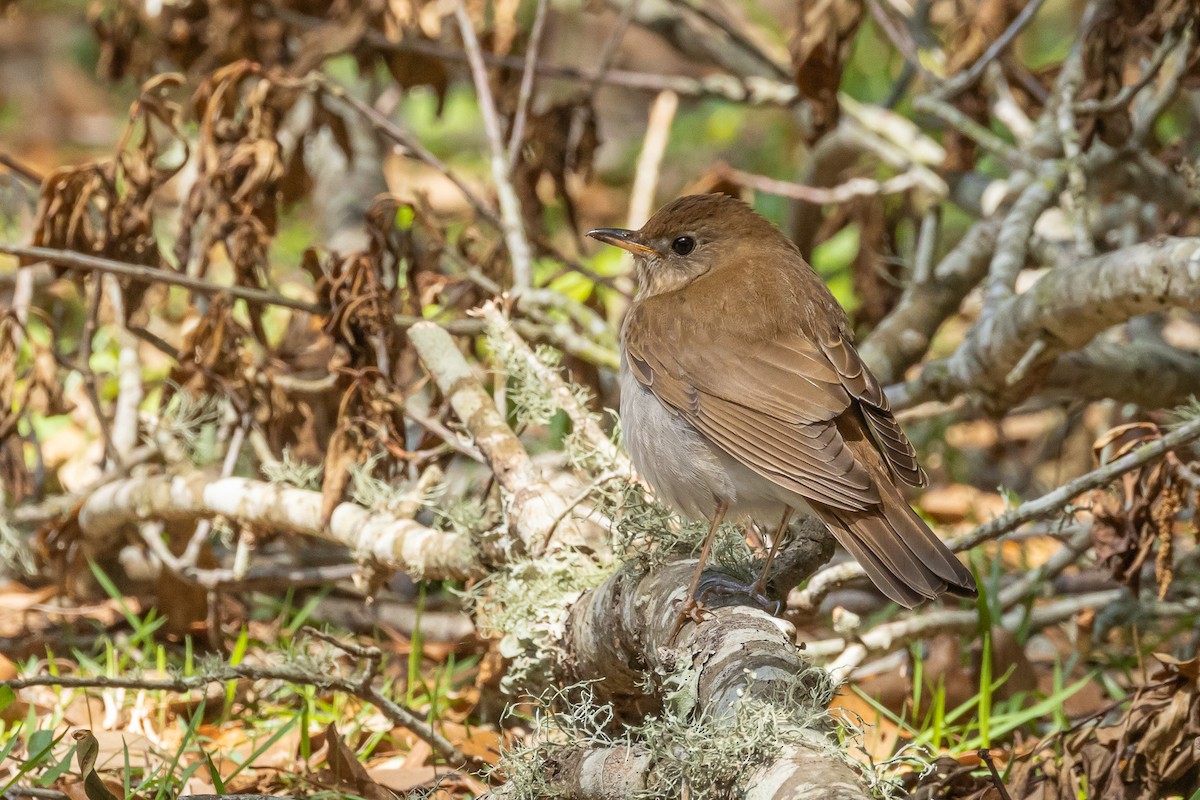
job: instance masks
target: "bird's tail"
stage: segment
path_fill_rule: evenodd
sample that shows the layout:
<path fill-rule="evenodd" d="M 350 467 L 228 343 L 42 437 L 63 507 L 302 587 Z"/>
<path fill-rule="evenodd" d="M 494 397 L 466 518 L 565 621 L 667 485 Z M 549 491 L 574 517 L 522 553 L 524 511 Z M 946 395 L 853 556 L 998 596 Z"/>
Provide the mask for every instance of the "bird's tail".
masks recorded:
<path fill-rule="evenodd" d="M 880 489 L 885 496 L 882 503 L 861 511 L 855 511 L 813 506 L 840 543 L 857 559 L 873 582 L 888 598 L 908 609 L 944 593 L 971 598 L 977 596 L 977 585 L 972 575 L 911 508 L 895 487 L 885 483 Z"/>

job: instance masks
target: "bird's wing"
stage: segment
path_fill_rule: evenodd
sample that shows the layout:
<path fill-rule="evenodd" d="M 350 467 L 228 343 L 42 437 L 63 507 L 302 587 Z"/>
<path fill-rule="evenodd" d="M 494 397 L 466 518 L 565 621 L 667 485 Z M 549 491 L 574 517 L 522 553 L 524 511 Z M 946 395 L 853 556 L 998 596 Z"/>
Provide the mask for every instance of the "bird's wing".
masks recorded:
<path fill-rule="evenodd" d="M 703 336 L 698 326 L 689 324 L 687 308 L 664 307 L 653 298 L 630 311 L 625 327 L 625 347 L 630 369 L 637 380 L 723 450 L 765 478 L 812 501 L 837 509 L 862 510 L 882 501 L 870 473 L 839 432 L 839 421 L 857 402 L 853 380 L 848 381 L 818 343 L 796 331 L 772 336 L 740 336 L 734 333 Z"/>
<path fill-rule="evenodd" d="M 857 402 L 873 439 L 892 474 L 899 480 L 910 486 L 921 487 L 927 485 L 927 477 L 917 460 L 915 450 L 893 415 L 882 388 L 861 359 L 854 346 L 843 337 L 831 337 L 820 342 L 820 350 L 837 372 L 842 386 Z"/>

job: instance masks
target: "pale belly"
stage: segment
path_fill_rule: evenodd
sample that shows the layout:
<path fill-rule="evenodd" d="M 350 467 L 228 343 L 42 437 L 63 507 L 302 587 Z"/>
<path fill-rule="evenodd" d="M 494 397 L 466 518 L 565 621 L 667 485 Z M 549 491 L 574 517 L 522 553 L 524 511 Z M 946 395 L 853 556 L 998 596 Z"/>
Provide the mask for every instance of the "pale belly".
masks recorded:
<path fill-rule="evenodd" d="M 752 519 L 771 524 L 776 523 L 787 506 L 802 511 L 808 507 L 802 497 L 786 490 L 759 475 L 721 450 L 680 416 L 671 411 L 633 377 L 623 362 L 621 376 L 621 400 L 620 407 L 624 444 L 640 477 L 650 485 L 659 499 L 686 516 L 695 519 L 711 518 L 720 501 L 729 504 L 727 519 L 738 521 Z"/>

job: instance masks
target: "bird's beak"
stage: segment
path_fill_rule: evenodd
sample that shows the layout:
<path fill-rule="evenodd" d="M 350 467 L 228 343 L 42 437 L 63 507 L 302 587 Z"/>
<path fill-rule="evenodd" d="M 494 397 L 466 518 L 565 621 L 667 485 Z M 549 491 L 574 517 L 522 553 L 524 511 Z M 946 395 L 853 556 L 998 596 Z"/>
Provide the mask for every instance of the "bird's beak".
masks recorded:
<path fill-rule="evenodd" d="M 591 229 L 586 235 L 602 242 L 619 247 L 637 256 L 662 256 L 659 251 L 639 241 L 637 231 L 615 228 Z"/>

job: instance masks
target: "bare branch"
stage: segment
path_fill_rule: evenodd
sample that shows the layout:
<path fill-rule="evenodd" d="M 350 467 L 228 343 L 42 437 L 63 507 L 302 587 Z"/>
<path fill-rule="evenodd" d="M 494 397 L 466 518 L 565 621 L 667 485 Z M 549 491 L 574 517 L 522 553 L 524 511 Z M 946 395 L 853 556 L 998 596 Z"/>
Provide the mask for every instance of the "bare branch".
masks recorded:
<path fill-rule="evenodd" d="M 984 73 L 989 64 L 1001 55 L 1010 45 L 1015 38 L 1028 24 L 1044 3 L 1044 0 L 1029 0 L 1005 30 L 970 67 L 947 80 L 933 92 L 941 99 L 950 101 L 963 91 L 972 86 Z"/>
<path fill-rule="evenodd" d="M 935 268 L 931 280 L 909 284 L 895 307 L 866 338 L 860 347 L 860 354 L 881 382 L 887 384 L 895 381 L 927 351 L 930 342 L 943 321 L 956 311 L 969 291 L 985 277 L 1002 220 L 997 216 L 975 224 Z"/>
<path fill-rule="evenodd" d="M 334 509 L 327 528 L 321 525 L 321 493 L 241 478 L 217 478 L 198 472 L 184 475 L 132 478 L 109 483 L 92 492 L 80 508 L 79 523 L 91 552 L 105 552 L 124 525 L 149 520 L 191 520 L 221 516 L 245 524 L 318 537 L 347 546 L 358 560 L 367 560 L 429 579 L 460 579 L 479 574 L 480 567 L 474 542 L 462 534 L 433 530 L 411 520 L 374 512 L 352 503 L 341 503 Z"/>
<path fill-rule="evenodd" d="M 510 173 L 516 166 L 533 93 L 534 81 L 537 74 L 537 67 L 549 2 L 545 0 L 538 0 L 526 52 L 516 111 L 508 144 L 507 159 L 508 169 Z"/>
<path fill-rule="evenodd" d="M 510 162 L 507 156 L 498 113 L 488 80 L 487 71 L 480 46 L 464 3 L 459 0 L 455 7 L 455 13 L 470 65 L 490 151 L 491 170 L 501 209 L 502 229 L 511 261 L 514 288 L 518 293 L 532 285 L 532 253 L 525 231 L 520 202 L 511 180 Z"/>
<path fill-rule="evenodd" d="M 373 705 L 392 723 L 408 730 L 428 743 L 453 766 L 477 766 L 478 760 L 463 753 L 434 728 L 424 716 L 390 699 L 368 681 L 356 680 L 324 672 L 310 672 L 291 665 L 274 667 L 241 665 L 235 666 L 223 665 L 199 674 L 166 678 L 135 678 L 100 676 L 92 677 L 52 675 L 21 678 L 0 681 L 0 685 L 15 690 L 36 686 L 72 688 L 121 688 L 185 693 L 211 685 L 237 680 L 266 681 L 280 681 L 342 692 L 359 698 Z"/>
<path fill-rule="evenodd" d="M 699 98 L 710 97 L 753 105 L 791 107 L 799 100 L 799 92 L 793 84 L 758 76 L 742 78 L 728 74 L 719 74 L 698 78 L 616 70 L 586 70 L 540 63 L 536 69 L 540 75 L 562 80 L 590 84 L 598 79 L 602 84 L 653 93 L 670 90 L 682 96 Z M 411 37 L 396 42 L 375 31 L 367 31 L 363 39 L 372 47 L 385 51 L 419 53 L 451 61 L 468 62 L 464 51 Z M 292 24 L 311 29 L 321 27 L 325 20 L 268 6 L 262 4 L 255 9 Z M 483 61 L 489 65 L 520 71 L 524 66 L 523 58 L 483 53 Z"/>
<path fill-rule="evenodd" d="M 171 270 L 126 263 L 92 255 L 57 249 L 0 243 L 0 253 L 49 262 L 66 268 L 84 271 L 93 271 L 129 277 L 142 282 L 181 286 L 207 296 L 225 294 L 248 301 L 291 308 L 317 315 L 328 313 L 328 309 L 319 305 L 250 287 L 221 285 Z"/>
<path fill-rule="evenodd" d="M 1062 353 L 1082 347 L 1104 329 L 1142 314 L 1174 308 L 1200 309 L 1200 238 L 1172 238 L 1125 248 L 1046 273 L 1028 292 L 999 301 L 992 314 L 981 317 L 959 349 L 947 360 L 929 363 L 904 391 L 897 406 L 910 405 L 917 399 L 947 399 L 962 390 L 977 393 L 991 403 L 1008 403 L 1032 390 L 1041 370 Z M 1022 370 L 1030 376 L 1020 381 L 1009 377 L 1035 345 L 1038 350 Z M 1000 246 L 1004 245 L 1008 222 L 1001 231 Z"/>
<path fill-rule="evenodd" d="M 847 202 L 857 197 L 897 194 L 916 188 L 941 191 L 943 186 L 931 187 L 928 179 L 929 173 L 924 170 L 908 171 L 882 181 L 862 177 L 852 178 L 836 186 L 830 187 L 809 186 L 746 172 L 723 163 L 717 170 L 719 175 L 735 183 L 760 192 L 816 204 L 834 204 Z"/>

